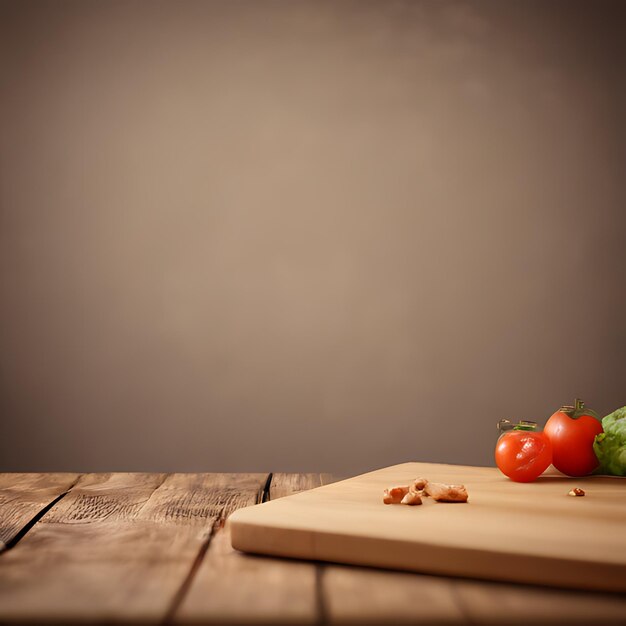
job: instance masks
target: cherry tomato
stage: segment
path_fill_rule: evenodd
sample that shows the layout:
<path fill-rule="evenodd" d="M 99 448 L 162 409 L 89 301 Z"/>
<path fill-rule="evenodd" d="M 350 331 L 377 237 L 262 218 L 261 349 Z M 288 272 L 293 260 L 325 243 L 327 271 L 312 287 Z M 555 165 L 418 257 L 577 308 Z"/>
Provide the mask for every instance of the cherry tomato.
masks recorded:
<path fill-rule="evenodd" d="M 501 471 L 512 480 L 518 482 L 531 482 L 543 473 L 551 463 L 552 458 L 551 443 L 544 433 L 528 429 L 529 427 L 520 425 L 500 436 L 496 446 L 495 455 L 496 464 Z"/>
<path fill-rule="evenodd" d="M 577 399 L 574 407 L 563 406 L 548 419 L 544 431 L 550 440 L 553 452 L 553 464 L 559 471 L 570 476 L 586 476 L 595 470 L 599 464 L 593 448 L 594 439 L 596 435 L 603 432 L 602 423 L 593 411 L 585 408 L 583 402 Z"/>

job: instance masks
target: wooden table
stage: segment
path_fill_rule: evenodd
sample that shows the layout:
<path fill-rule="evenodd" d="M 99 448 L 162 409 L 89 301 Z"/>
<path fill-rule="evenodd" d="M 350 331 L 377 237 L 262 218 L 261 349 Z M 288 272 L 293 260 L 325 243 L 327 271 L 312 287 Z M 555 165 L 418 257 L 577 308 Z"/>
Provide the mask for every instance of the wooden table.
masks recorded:
<path fill-rule="evenodd" d="M 332 476 L 316 474 L 52 474 L 0 474 L 0 623 L 110 623 L 305 624 L 346 623 L 487 624 L 626 624 L 626 598 L 622 595 L 578 592 L 403 573 L 354 567 L 256 557 L 236 553 L 230 545 L 227 516 L 237 508 L 280 497 L 332 481 Z"/>

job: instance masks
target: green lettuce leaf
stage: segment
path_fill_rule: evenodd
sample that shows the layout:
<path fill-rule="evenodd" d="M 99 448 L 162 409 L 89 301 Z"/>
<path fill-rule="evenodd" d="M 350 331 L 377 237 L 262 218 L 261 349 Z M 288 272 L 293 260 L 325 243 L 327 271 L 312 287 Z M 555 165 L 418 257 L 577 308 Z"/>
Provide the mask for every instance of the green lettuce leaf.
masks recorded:
<path fill-rule="evenodd" d="M 626 476 L 626 407 L 622 407 L 603 418 L 602 423 L 604 432 L 596 436 L 593 446 L 596 455 L 600 463 L 599 473 L 621 476 Z"/>

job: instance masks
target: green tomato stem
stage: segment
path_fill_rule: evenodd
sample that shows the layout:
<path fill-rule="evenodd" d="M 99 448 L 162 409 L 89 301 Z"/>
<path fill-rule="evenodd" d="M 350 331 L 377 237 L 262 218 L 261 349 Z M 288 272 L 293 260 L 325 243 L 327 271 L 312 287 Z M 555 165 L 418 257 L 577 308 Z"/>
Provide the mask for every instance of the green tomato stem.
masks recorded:
<path fill-rule="evenodd" d="M 594 411 L 585 407 L 585 403 L 580 399 L 576 397 L 574 406 L 566 405 L 561 407 L 559 410 L 567 415 L 572 419 L 578 419 L 583 416 L 587 415 L 596 419 L 601 422 L 601 419 L 598 414 Z"/>

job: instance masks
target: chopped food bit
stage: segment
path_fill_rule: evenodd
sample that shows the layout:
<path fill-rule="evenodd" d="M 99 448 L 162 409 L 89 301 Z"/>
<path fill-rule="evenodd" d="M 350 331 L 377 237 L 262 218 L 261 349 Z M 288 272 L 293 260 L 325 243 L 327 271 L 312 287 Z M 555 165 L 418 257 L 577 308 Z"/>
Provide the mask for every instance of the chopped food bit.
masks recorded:
<path fill-rule="evenodd" d="M 579 488 L 574 488 L 568 492 L 568 495 L 571 496 L 576 497 L 580 497 L 585 496 L 585 492 L 583 489 Z"/>
<path fill-rule="evenodd" d="M 385 489 L 383 495 L 383 502 L 386 504 L 398 504 L 417 505 L 422 504 L 422 497 L 430 496 L 437 502 L 468 502 L 468 494 L 464 485 L 449 485 L 441 483 L 433 483 L 423 478 L 417 478 L 412 482 L 410 486 L 398 486 Z M 584 495 L 584 493 L 575 495 Z"/>
<path fill-rule="evenodd" d="M 410 491 L 418 493 L 421 495 L 428 481 L 426 479 L 422 478 L 418 478 L 413 481 L 413 482 L 410 487 Z"/>
<path fill-rule="evenodd" d="M 427 482 L 424 491 L 426 495 L 430 496 L 435 500 L 439 502 L 467 502 L 468 498 L 468 494 L 464 485 L 449 485 L 438 483 Z"/>
<path fill-rule="evenodd" d="M 389 489 L 389 493 L 392 497 L 396 497 L 400 499 L 409 492 L 409 487 L 407 486 L 397 486 Z"/>
<path fill-rule="evenodd" d="M 422 500 L 419 494 L 413 491 L 409 491 L 401 500 L 401 504 L 409 505 L 411 506 L 418 505 L 422 505 Z"/>
<path fill-rule="evenodd" d="M 409 486 L 398 486 L 390 488 L 384 490 L 383 499 L 384 504 L 397 504 L 401 502 L 403 498 L 409 491 Z"/>
<path fill-rule="evenodd" d="M 383 500 L 384 504 L 394 504 L 398 503 L 398 499 L 391 496 L 388 489 L 385 489 L 384 492 L 383 496 Z"/>

